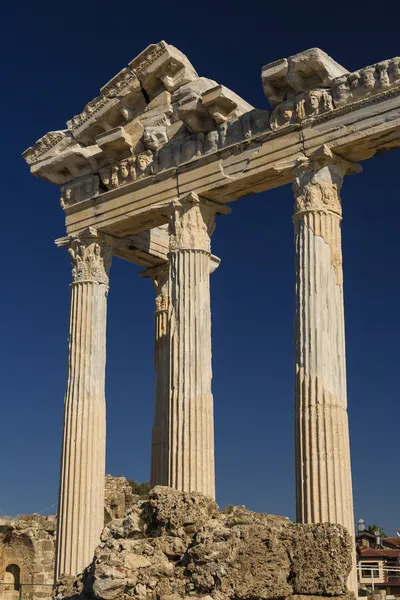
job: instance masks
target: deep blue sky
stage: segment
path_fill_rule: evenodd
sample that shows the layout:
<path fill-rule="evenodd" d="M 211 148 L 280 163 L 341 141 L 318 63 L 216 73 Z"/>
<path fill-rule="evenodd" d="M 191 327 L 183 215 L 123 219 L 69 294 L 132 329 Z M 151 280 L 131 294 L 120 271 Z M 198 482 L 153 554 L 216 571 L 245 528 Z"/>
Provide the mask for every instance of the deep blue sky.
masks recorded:
<path fill-rule="evenodd" d="M 65 234 L 57 187 L 33 178 L 19 154 L 48 130 L 63 128 L 66 120 L 79 112 L 107 81 L 148 44 L 163 39 L 185 51 L 199 73 L 229 87 L 258 108 L 267 107 L 260 80 L 261 65 L 317 45 L 351 70 L 400 54 L 396 10 L 383 11 L 385 29 L 375 30 L 380 25 L 365 3 L 362 13 L 322 3 L 316 12 L 308 3 L 176 3 L 155 1 L 146 3 L 72 2 L 15 2 L 3 7 L 0 36 L 2 64 L 1 199 L 2 292 L 0 318 L 1 433 L 0 438 L 0 515 L 40 511 L 57 500 L 61 426 L 66 370 L 70 269 L 68 253 L 55 247 L 53 240 Z M 294 261 L 291 190 L 289 186 L 234 202 L 230 216 L 220 218 L 213 239 L 213 252 L 223 259 L 212 279 L 213 357 L 215 413 L 217 496 L 219 504 L 243 504 L 254 510 L 294 516 L 293 377 Z M 356 519 L 377 523 L 393 534 L 400 525 L 398 461 L 400 342 L 400 242 L 398 173 L 400 169 L 400 152 L 392 152 L 365 162 L 363 174 L 347 178 L 343 188 L 344 221 L 343 238 L 349 407 Z M 107 472 L 148 481 L 153 397 L 153 293 L 150 282 L 141 279 L 135 266 L 113 259 L 109 300 L 107 378 L 106 389 L 108 413 Z"/>

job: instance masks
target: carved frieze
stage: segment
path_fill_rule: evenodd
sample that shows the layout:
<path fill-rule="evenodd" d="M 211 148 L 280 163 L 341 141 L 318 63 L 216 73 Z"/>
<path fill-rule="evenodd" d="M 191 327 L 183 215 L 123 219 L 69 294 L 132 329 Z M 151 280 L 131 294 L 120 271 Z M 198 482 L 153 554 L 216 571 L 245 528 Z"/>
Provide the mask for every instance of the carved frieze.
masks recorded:
<path fill-rule="evenodd" d="M 289 125 L 300 122 L 305 119 L 313 117 L 324 113 L 333 110 L 332 96 L 330 90 L 322 89 L 316 89 L 309 92 L 304 92 L 278 105 L 272 113 L 270 123 L 272 130 L 282 126 Z"/>
<path fill-rule="evenodd" d="M 386 90 L 391 87 L 395 87 L 400 85 L 400 58 L 393 58 L 393 59 L 381 62 L 352 73 L 340 77 L 334 80 L 332 84 L 332 92 L 334 107 L 340 107 L 355 102 Z"/>
<path fill-rule="evenodd" d="M 61 197 L 60 201 L 63 209 L 79 202 L 85 200 L 98 196 L 99 192 L 99 177 L 96 175 L 73 181 L 65 186 L 61 187 Z"/>
<path fill-rule="evenodd" d="M 342 75 L 332 81 L 330 88 L 318 88 L 298 94 L 277 105 L 271 116 L 271 128 L 275 129 L 300 122 L 306 119 L 310 119 L 344 106 L 364 100 L 370 97 L 400 86 L 400 58 L 389 59 L 355 72 Z"/>
<path fill-rule="evenodd" d="M 153 153 L 150 151 L 146 151 L 136 156 L 132 156 L 124 160 L 109 166 L 100 169 L 99 173 L 101 181 L 108 190 L 117 188 L 122 185 L 136 180 L 136 179 L 150 175 L 153 171 Z"/>
<path fill-rule="evenodd" d="M 143 142 L 147 150 L 153 151 L 157 150 L 168 142 L 167 127 L 162 125 L 154 126 L 145 127 L 143 135 Z"/>

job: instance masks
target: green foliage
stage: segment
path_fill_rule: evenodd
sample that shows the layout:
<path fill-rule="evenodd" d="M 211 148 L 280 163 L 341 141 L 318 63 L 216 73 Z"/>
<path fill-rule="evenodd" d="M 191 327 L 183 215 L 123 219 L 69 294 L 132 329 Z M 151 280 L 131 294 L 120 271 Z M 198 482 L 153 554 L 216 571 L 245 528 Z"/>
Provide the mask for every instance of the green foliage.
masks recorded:
<path fill-rule="evenodd" d="M 375 524 L 371 525 L 368 525 L 366 529 L 366 531 L 370 532 L 371 533 L 375 533 L 375 531 L 379 531 L 379 533 L 380 537 L 385 538 L 383 537 L 388 537 L 387 535 L 381 527 Z"/>
<path fill-rule="evenodd" d="M 141 496 L 148 496 L 150 491 L 150 483 L 148 482 L 144 482 L 140 483 L 135 480 L 128 480 L 128 482 L 131 486 L 133 494 L 135 494 Z"/>

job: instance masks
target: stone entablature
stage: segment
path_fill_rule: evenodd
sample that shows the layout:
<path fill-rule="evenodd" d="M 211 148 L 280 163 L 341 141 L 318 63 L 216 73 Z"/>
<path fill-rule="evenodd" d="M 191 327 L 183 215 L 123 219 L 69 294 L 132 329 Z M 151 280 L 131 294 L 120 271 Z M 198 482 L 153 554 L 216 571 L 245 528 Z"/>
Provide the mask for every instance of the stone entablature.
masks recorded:
<path fill-rule="evenodd" d="M 309 119 L 320 121 L 316 117 L 323 115 L 328 118 L 327 113 L 346 106 L 349 111 L 357 106 L 349 106 L 355 103 L 364 102 L 369 99 L 369 104 L 374 102 L 373 96 L 384 94 L 388 91 L 396 93 L 400 87 L 400 57 L 389 60 L 383 61 L 355 72 L 344 74 L 332 80 L 329 86 L 325 88 L 320 87 L 295 94 L 277 105 L 272 114 L 270 123 L 273 130 L 283 126 L 288 126 Z"/>
<path fill-rule="evenodd" d="M 226 149 L 236 154 L 240 145 L 261 139 L 270 132 L 312 120 L 314 124 L 341 114 L 400 94 L 400 57 L 387 60 L 351 73 L 319 49 L 312 49 L 267 65 L 261 70 L 264 92 L 274 109 L 271 116 L 267 110 L 257 110 L 231 91 L 212 80 L 198 76 L 188 59 L 177 49 L 163 42 L 150 46 L 100 90 L 100 95 L 88 103 L 83 111 L 68 122 L 66 130 L 49 132 L 23 154 L 33 173 L 61 187 L 61 206 L 68 213 L 71 208 L 101 196 L 106 192 L 149 177 L 149 183 L 157 175 L 220 152 Z"/>

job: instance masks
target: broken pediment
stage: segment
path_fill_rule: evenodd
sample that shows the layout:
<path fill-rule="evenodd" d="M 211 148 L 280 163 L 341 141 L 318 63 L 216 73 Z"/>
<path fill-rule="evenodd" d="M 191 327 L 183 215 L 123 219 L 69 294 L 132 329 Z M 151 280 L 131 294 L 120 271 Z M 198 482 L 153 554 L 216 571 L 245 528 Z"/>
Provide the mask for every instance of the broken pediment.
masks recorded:
<path fill-rule="evenodd" d="M 66 130 L 48 133 L 23 154 L 33 173 L 42 178 L 63 187 L 73 181 L 70 192 L 63 193 L 63 206 L 71 205 L 73 198 L 82 198 L 88 195 L 81 190 L 99 189 L 97 185 L 90 186 L 86 181 L 88 174 L 96 177 L 107 190 L 140 177 L 154 173 L 156 169 L 168 167 L 203 153 L 205 136 L 220 124 L 236 119 L 254 108 L 238 96 L 214 81 L 199 76 L 187 58 L 180 50 L 163 41 L 151 45 L 135 58 L 100 90 L 100 94 L 86 105 L 82 112 L 68 121 Z M 157 156 L 164 147 L 168 147 L 161 158 Z M 203 95 L 213 89 L 213 97 Z M 196 135 L 204 136 L 197 139 Z"/>
<path fill-rule="evenodd" d="M 241 154 L 249 143 L 258 143 L 278 129 L 289 127 L 307 127 L 357 109 L 360 104 L 368 106 L 391 94 L 397 94 L 400 87 L 400 58 L 386 60 L 350 73 L 321 50 L 314 48 L 268 64 L 261 70 L 265 94 L 274 109 L 271 115 L 268 110 L 255 109 L 231 90 L 211 79 L 199 76 L 187 58 L 177 49 L 163 41 L 148 47 L 99 90 L 99 95 L 88 103 L 81 113 L 67 122 L 67 129 L 49 132 L 24 152 L 23 156 L 36 176 L 61 186 L 61 205 L 68 213 L 80 209 L 76 205 L 149 177 L 137 186 L 149 185 L 163 177 L 175 177 L 177 169 L 191 169 L 191 163 L 199 159 L 209 162 L 213 153 Z"/>

